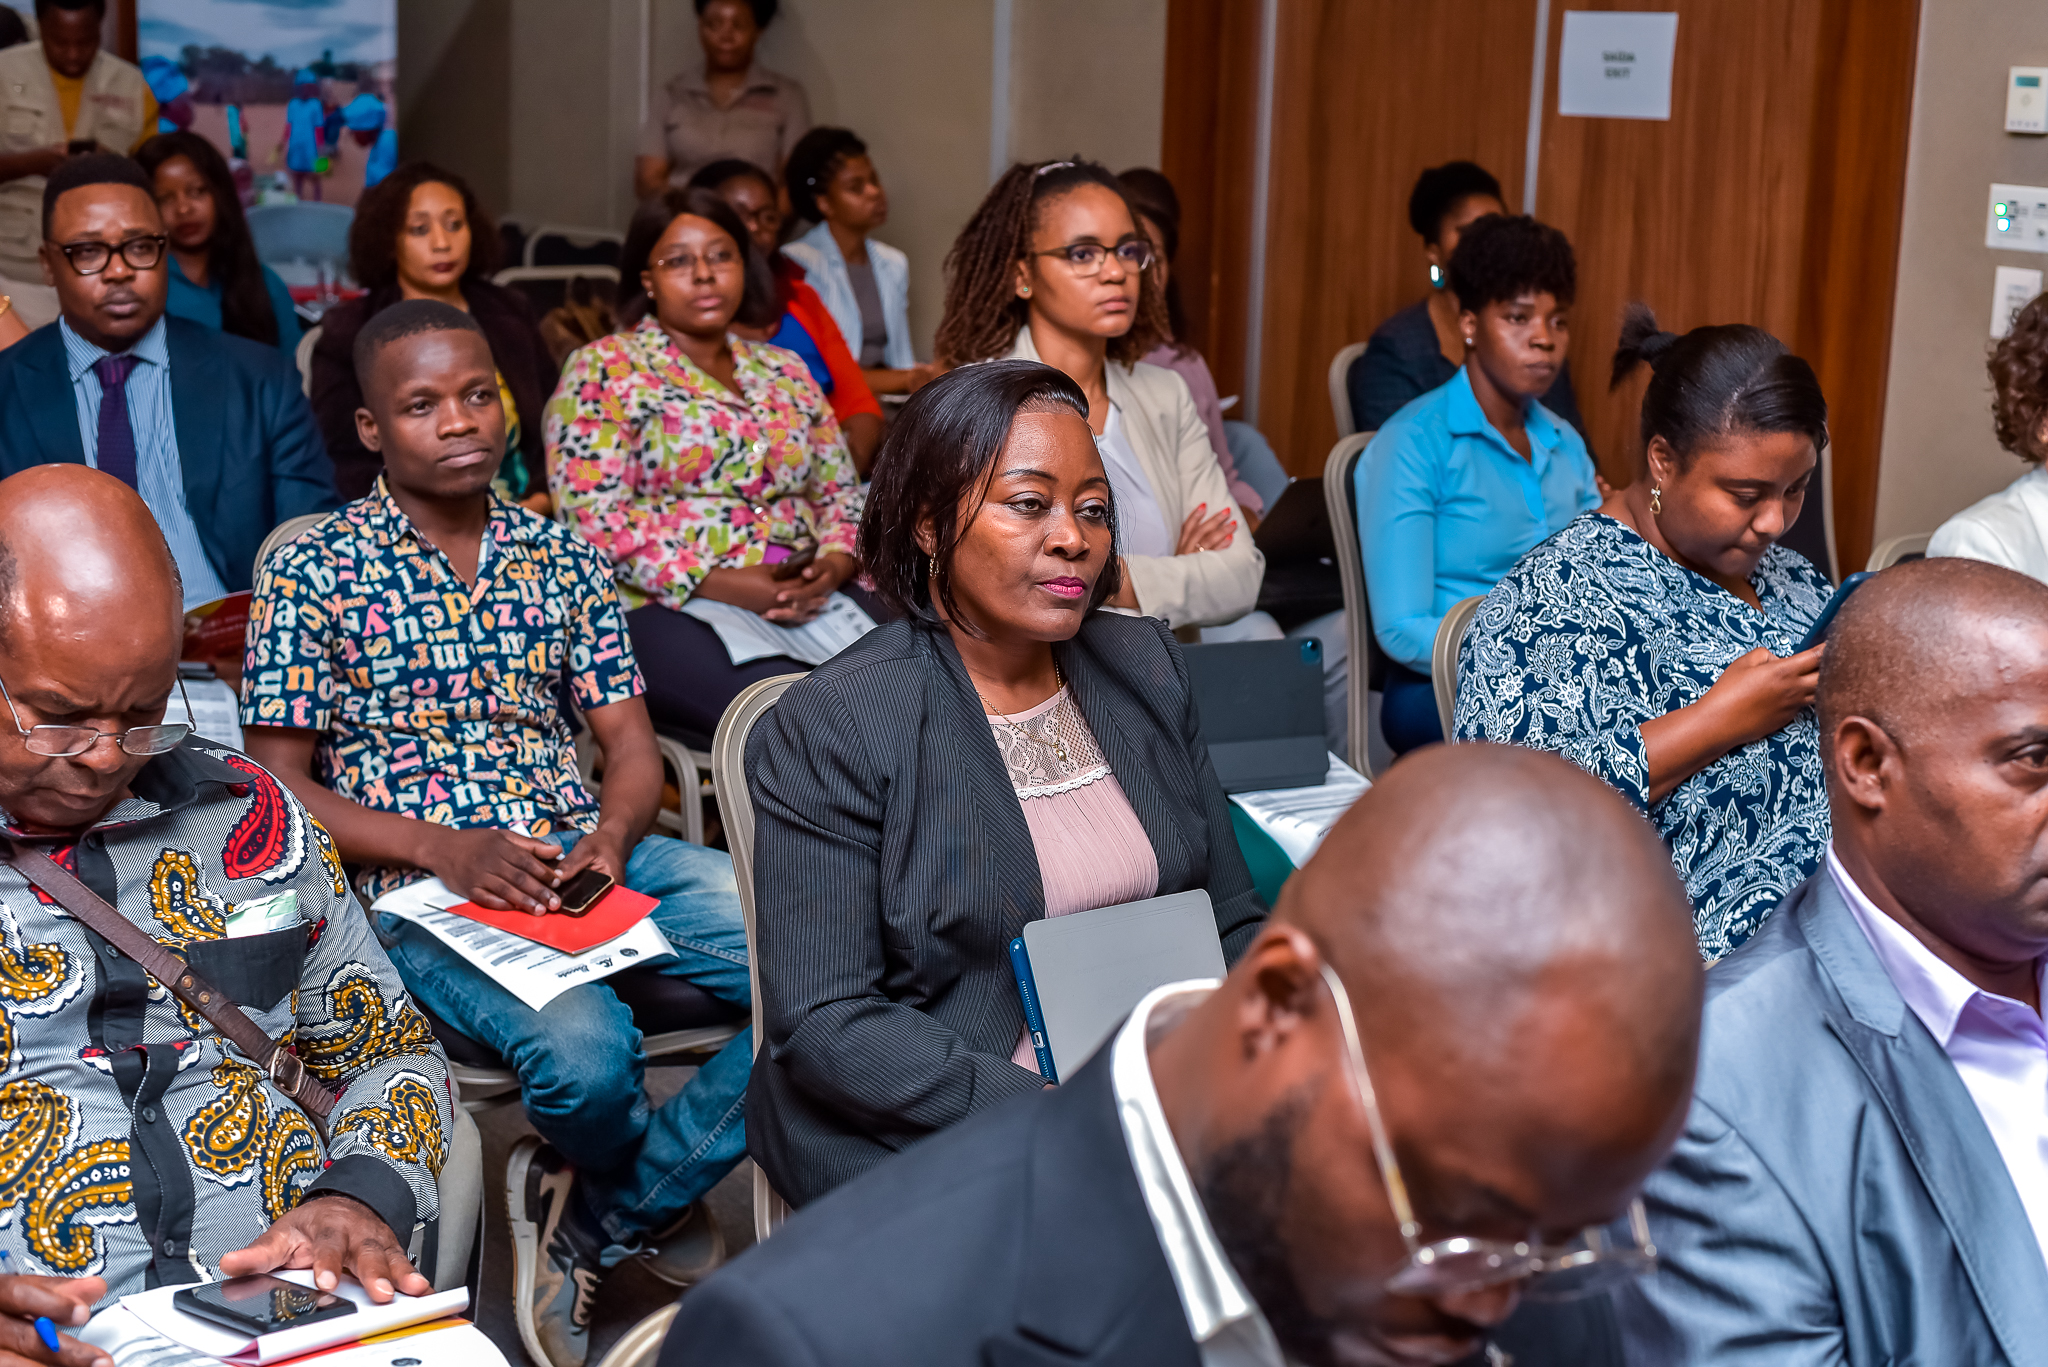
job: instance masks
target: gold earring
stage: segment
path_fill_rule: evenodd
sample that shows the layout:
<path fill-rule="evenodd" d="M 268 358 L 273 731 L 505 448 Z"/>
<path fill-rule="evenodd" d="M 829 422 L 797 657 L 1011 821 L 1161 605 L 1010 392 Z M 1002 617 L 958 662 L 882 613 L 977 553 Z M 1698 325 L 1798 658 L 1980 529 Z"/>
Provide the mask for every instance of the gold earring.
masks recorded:
<path fill-rule="evenodd" d="M 929 566 L 928 575 L 928 580 L 935 585 L 938 572 L 938 566 L 935 557 L 928 557 Z"/>
<path fill-rule="evenodd" d="M 1650 511 L 1653 516 L 1661 515 L 1661 485 L 1653 485 L 1650 503 Z"/>

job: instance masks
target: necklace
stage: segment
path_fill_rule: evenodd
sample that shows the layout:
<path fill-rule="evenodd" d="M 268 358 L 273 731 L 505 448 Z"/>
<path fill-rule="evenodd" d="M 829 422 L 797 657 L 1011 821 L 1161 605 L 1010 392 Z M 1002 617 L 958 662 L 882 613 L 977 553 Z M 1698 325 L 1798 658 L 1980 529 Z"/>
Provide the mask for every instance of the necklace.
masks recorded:
<path fill-rule="evenodd" d="M 1008 716 L 997 711 L 977 690 L 977 698 L 981 700 L 988 715 L 1003 723 L 1020 739 L 1042 749 L 1049 748 L 1056 754 L 1064 770 L 1070 770 L 1074 767 L 1069 753 L 1059 733 L 1057 716 L 1048 723 L 1052 739 L 1049 744 L 1027 732 Z M 1057 686 L 1062 690 L 1066 687 L 1063 675 L 1055 660 L 1054 669 Z"/>

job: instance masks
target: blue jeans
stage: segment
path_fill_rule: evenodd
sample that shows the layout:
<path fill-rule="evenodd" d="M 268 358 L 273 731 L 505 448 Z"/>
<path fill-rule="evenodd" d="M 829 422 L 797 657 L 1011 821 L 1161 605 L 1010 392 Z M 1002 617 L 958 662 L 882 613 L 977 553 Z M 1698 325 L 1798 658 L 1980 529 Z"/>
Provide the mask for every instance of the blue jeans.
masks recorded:
<path fill-rule="evenodd" d="M 643 1088 L 645 1054 L 630 1012 L 603 981 L 577 985 L 535 1012 L 418 926 L 388 916 L 380 918 L 389 953 L 412 994 L 449 1024 L 508 1059 L 520 1078 L 523 1102 L 533 1127 L 577 1169 L 588 1205 L 612 1239 L 631 1247 L 670 1224 L 735 1166 L 744 1153 L 743 1103 L 752 1063 L 751 1033 L 744 1030 L 698 1071 L 681 1092 L 654 1111 Z M 687 979 L 718 1000 L 743 1008 L 751 1001 L 742 912 L 729 855 L 665 837 L 651 835 L 634 848 L 625 871 L 625 886 L 659 900 L 651 915 L 677 953 L 653 964 L 662 972 Z M 580 836 L 565 832 L 552 837 L 566 852 Z"/>

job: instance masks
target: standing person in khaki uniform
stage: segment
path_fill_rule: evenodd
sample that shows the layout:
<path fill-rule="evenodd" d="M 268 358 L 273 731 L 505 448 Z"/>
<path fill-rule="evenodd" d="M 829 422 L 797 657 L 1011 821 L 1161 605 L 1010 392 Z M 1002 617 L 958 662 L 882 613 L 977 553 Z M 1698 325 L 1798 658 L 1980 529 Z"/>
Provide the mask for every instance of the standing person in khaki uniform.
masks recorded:
<path fill-rule="evenodd" d="M 657 200 L 668 187 L 683 188 L 697 169 L 721 159 L 737 158 L 780 174 L 790 151 L 811 125 L 806 91 L 798 81 L 754 64 L 758 38 L 776 14 L 778 0 L 694 0 L 704 60 L 702 69 L 686 69 L 669 80 L 642 130 L 634 168 L 635 194 L 643 201 Z"/>
<path fill-rule="evenodd" d="M 71 143 L 93 143 L 96 149 L 128 153 L 155 131 L 157 103 L 138 67 L 100 49 L 106 0 L 38 0 L 34 7 L 41 41 L 0 50 L 0 274 L 24 283 L 40 280 L 41 202 L 45 178 L 66 156 Z"/>

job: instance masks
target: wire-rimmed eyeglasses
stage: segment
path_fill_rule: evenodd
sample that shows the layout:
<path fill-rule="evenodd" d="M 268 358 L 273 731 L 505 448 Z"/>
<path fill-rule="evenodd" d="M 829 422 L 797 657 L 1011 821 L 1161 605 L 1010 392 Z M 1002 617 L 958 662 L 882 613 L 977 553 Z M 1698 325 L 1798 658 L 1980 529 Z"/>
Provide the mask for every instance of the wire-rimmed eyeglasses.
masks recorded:
<path fill-rule="evenodd" d="M 30 753 L 50 757 L 74 757 L 88 753 L 102 739 L 112 739 L 125 754 L 141 757 L 159 755 L 174 749 L 196 730 L 196 722 L 181 678 L 177 685 L 187 713 L 187 724 L 172 723 L 133 727 L 121 732 L 103 732 L 91 727 L 39 724 L 33 727 L 24 727 L 4 683 L 0 680 L 0 699 L 5 701 L 11 716 Z"/>
<path fill-rule="evenodd" d="M 1114 255 L 1128 272 L 1143 272 L 1153 261 L 1153 252 L 1149 243 L 1137 240 L 1128 240 L 1111 247 L 1091 242 L 1073 243 L 1059 248 L 1032 252 L 1032 256 L 1056 257 L 1064 260 L 1075 274 L 1084 278 L 1098 275 L 1109 256 Z"/>
<path fill-rule="evenodd" d="M 166 234 L 133 236 L 117 244 L 94 242 L 58 244 L 58 250 L 64 255 L 72 270 L 80 276 L 92 276 L 101 273 L 110 265 L 114 253 L 118 252 L 131 268 L 140 271 L 154 269 L 163 259 L 170 240 Z"/>
<path fill-rule="evenodd" d="M 1401 1295 L 1426 1296 L 1467 1293 L 1514 1281 L 1530 1281 L 1524 1293 L 1529 1300 L 1567 1300 L 1598 1293 L 1654 1269 L 1657 1260 L 1641 1198 L 1632 1201 L 1628 1215 L 1629 1242 L 1617 1242 L 1600 1227 L 1587 1227 L 1575 1239 L 1555 1246 L 1457 1236 L 1425 1245 L 1376 1099 L 1347 992 L 1334 970 L 1324 961 L 1319 968 L 1333 999 L 1345 1041 L 1354 1089 L 1367 1118 L 1376 1162 L 1408 1255 L 1404 1264 L 1385 1282 L 1389 1290 Z"/>

